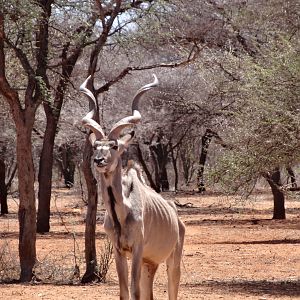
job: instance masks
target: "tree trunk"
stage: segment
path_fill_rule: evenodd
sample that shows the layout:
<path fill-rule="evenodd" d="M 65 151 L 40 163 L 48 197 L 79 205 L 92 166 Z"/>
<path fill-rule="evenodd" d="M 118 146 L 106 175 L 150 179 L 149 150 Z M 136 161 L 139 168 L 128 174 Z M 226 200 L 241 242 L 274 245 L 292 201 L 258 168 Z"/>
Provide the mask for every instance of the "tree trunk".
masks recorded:
<path fill-rule="evenodd" d="M 36 259 L 36 208 L 35 203 L 34 180 L 34 166 L 32 156 L 31 130 L 31 126 L 26 124 L 21 127 L 19 123 L 17 126 L 17 156 L 18 170 L 19 192 L 19 209 L 18 213 L 19 223 L 19 253 L 21 270 L 20 279 L 21 282 L 28 282 L 32 280 L 33 275 L 33 269 Z"/>
<path fill-rule="evenodd" d="M 5 180 L 6 178 L 6 168 L 4 160 L 3 161 L 0 157 L 0 213 L 1 215 L 6 214 L 8 214 L 7 195 L 7 188 Z"/>
<path fill-rule="evenodd" d="M 288 174 L 291 181 L 291 190 L 297 190 L 298 186 L 297 185 L 296 176 L 292 168 L 292 167 L 289 166 L 285 169 L 287 169 Z"/>
<path fill-rule="evenodd" d="M 280 172 L 279 168 L 276 168 L 272 173 L 265 176 L 265 177 L 271 188 L 273 196 L 274 202 L 273 219 L 286 219 L 285 208 L 285 199 L 284 194 L 281 188 L 280 177 Z"/>
<path fill-rule="evenodd" d="M 161 166 L 160 167 L 160 177 L 162 189 L 162 191 L 169 191 L 169 182 L 167 173 L 166 162 L 163 162 Z"/>
<path fill-rule="evenodd" d="M 159 168 L 155 153 L 155 152 L 152 146 L 150 144 L 149 150 L 150 148 L 150 155 L 152 162 L 154 170 L 154 180 L 155 180 L 154 184 L 156 188 L 156 192 L 159 193 L 161 192 L 161 184 L 159 174 Z"/>
<path fill-rule="evenodd" d="M 139 143 L 136 144 L 137 156 L 138 160 L 141 164 L 146 175 L 150 185 L 156 192 L 160 192 L 160 190 L 158 186 L 155 183 L 152 178 L 151 174 L 143 157 L 143 156 Z"/>
<path fill-rule="evenodd" d="M 66 43 L 63 48 L 61 53 L 62 65 L 61 76 L 56 88 L 54 100 L 51 106 L 47 101 L 43 103 L 47 119 L 47 122 L 41 158 L 40 160 L 39 181 L 39 190 L 38 194 L 39 199 L 38 212 L 38 232 L 49 232 L 50 228 L 50 207 L 51 193 L 52 179 L 53 155 L 54 141 L 60 114 L 64 99 L 66 89 L 68 85 L 68 81 L 72 73 L 76 63 L 86 44 L 83 39 L 75 48 L 74 50 L 69 52 L 69 43 Z M 82 26 L 77 30 L 78 34 L 85 31 L 87 38 L 93 33 L 89 26 L 85 27 Z M 47 87 L 50 91 L 50 86 L 46 72 L 46 67 L 42 73 Z M 51 16 L 51 1 L 48 1 L 48 15 Z M 48 31 L 48 23 L 44 22 L 47 29 Z"/>
<path fill-rule="evenodd" d="M 169 183 L 167 171 L 166 166 L 167 166 L 168 158 L 168 153 L 167 149 L 168 145 L 163 144 L 161 141 L 161 136 L 158 136 L 156 141 L 154 143 L 150 144 L 150 151 L 153 161 L 155 170 L 156 180 L 156 185 L 158 185 L 162 191 L 168 191 L 169 189 Z"/>
<path fill-rule="evenodd" d="M 57 122 L 54 117 L 48 109 L 47 113 L 47 123 L 44 137 L 42 150 L 39 165 L 39 170 L 38 179 L 39 183 L 38 196 L 38 201 L 37 224 L 37 232 L 40 233 L 50 232 L 50 207 L 51 197 L 52 179 L 53 157 L 53 153 L 55 134 L 56 134 Z"/>
<path fill-rule="evenodd" d="M 65 185 L 67 188 L 71 188 L 74 184 L 75 165 L 74 161 L 74 157 L 72 149 L 72 145 L 71 145 L 67 143 L 62 144 L 59 149 L 61 157 L 60 164 L 64 179 Z"/>
<path fill-rule="evenodd" d="M 170 144 L 171 152 L 172 166 L 173 164 L 174 174 L 174 186 L 176 192 L 178 189 L 178 174 L 177 161 L 177 157 L 175 156 L 173 146 L 171 142 Z"/>
<path fill-rule="evenodd" d="M 204 134 L 202 138 L 201 151 L 199 161 L 199 165 L 198 174 L 197 178 L 198 192 L 201 193 L 205 192 L 204 173 L 204 170 L 207 157 L 208 149 L 209 146 L 211 142 L 213 135 L 212 131 L 209 129 L 207 129 Z"/>
<path fill-rule="evenodd" d="M 70 188 L 74 186 L 74 182 L 75 166 L 74 162 L 70 161 L 68 161 L 68 165 L 63 171 L 63 173 L 65 185 L 68 188 Z"/>
<path fill-rule="evenodd" d="M 98 198 L 97 187 L 97 182 L 95 178 L 91 169 L 91 165 L 92 147 L 87 136 L 85 144 L 84 152 L 83 157 L 83 171 L 85 178 L 87 186 L 88 196 L 88 205 L 86 218 L 85 229 L 85 249 L 86 269 L 85 273 L 81 281 L 84 283 L 91 282 L 98 278 L 97 275 L 97 266 L 96 245 L 95 241 L 96 225 L 96 219 Z"/>

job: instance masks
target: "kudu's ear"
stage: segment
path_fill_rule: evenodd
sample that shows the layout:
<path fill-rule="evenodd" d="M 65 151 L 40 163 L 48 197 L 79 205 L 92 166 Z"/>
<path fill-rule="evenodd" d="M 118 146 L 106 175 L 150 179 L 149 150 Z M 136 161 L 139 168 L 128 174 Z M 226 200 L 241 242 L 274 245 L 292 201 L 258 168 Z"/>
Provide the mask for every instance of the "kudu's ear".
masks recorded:
<path fill-rule="evenodd" d="M 92 132 L 89 136 L 89 140 L 92 146 L 93 146 L 96 140 L 96 135 Z"/>
<path fill-rule="evenodd" d="M 132 140 L 134 136 L 134 131 L 131 131 L 131 132 L 125 135 L 121 138 L 118 141 L 119 146 L 120 150 L 124 150 L 128 147 Z"/>

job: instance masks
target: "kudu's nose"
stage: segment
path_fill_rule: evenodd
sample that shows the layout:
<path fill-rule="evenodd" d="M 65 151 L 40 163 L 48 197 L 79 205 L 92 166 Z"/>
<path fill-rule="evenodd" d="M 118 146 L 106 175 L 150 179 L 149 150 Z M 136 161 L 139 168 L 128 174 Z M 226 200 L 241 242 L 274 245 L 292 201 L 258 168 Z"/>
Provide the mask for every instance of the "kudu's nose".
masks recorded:
<path fill-rule="evenodd" d="M 103 158 L 94 158 L 94 162 L 98 165 L 101 165 L 105 163 L 105 159 Z"/>

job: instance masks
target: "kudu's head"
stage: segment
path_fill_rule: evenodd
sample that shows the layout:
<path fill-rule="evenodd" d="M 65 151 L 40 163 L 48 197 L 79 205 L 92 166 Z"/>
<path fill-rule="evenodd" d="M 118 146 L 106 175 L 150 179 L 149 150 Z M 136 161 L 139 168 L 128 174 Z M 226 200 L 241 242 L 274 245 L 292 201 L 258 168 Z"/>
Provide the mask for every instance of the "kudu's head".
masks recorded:
<path fill-rule="evenodd" d="M 137 124 L 141 119 L 141 115 L 138 108 L 140 98 L 145 92 L 158 85 L 158 78 L 153 74 L 154 78 L 153 82 L 144 86 L 138 90 L 132 101 L 132 115 L 122 119 L 113 126 L 108 135 L 106 135 L 100 125 L 93 119 L 96 112 L 96 100 L 93 94 L 86 86 L 91 76 L 90 75 L 80 87 L 80 91 L 86 94 L 92 102 L 92 109 L 82 120 L 83 125 L 91 130 L 92 132 L 89 137 L 93 150 L 93 159 L 96 170 L 102 173 L 113 172 L 117 165 L 120 156 L 130 143 L 134 135 L 134 132 L 127 134 L 122 137 L 120 137 L 121 132 L 126 128 Z"/>

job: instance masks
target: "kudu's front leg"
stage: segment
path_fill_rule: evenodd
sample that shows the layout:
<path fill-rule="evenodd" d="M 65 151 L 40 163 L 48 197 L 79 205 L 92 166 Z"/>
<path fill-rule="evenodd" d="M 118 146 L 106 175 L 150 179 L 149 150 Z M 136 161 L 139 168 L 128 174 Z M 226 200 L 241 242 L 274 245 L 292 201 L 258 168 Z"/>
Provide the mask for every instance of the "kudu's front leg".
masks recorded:
<path fill-rule="evenodd" d="M 119 281 L 120 296 L 120 300 L 129 300 L 128 280 L 128 268 L 127 261 L 126 257 L 121 255 L 121 254 L 118 250 L 114 248 L 115 259 L 117 272 Z"/>
<path fill-rule="evenodd" d="M 141 272 L 142 260 L 143 247 L 142 243 L 139 244 L 134 246 L 132 252 L 132 260 L 131 281 L 131 299 L 134 300 L 142 300 L 141 298 L 140 285 Z"/>

